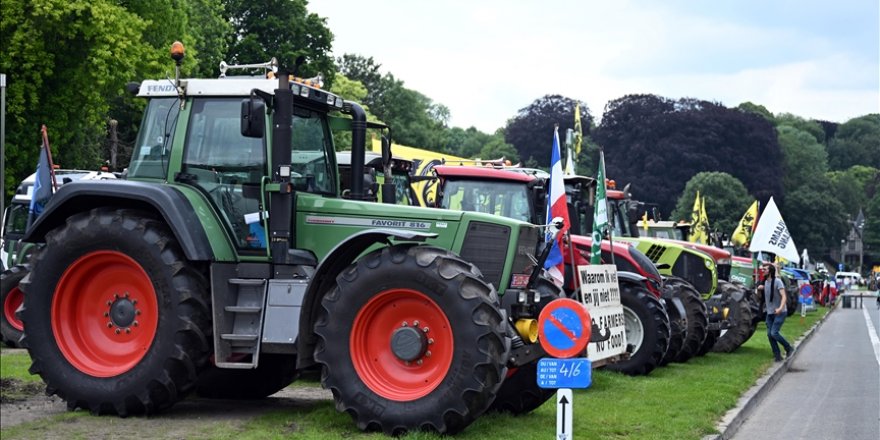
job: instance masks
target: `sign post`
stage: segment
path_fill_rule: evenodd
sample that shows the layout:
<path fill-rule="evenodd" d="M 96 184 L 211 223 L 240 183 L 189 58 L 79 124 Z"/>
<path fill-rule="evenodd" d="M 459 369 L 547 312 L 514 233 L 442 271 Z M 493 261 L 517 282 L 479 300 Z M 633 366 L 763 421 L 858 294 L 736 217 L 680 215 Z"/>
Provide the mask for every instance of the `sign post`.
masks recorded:
<path fill-rule="evenodd" d="M 590 339 L 592 327 L 592 320 L 589 312 L 583 304 L 571 299 L 564 298 L 552 301 L 546 305 L 539 315 L 538 326 L 539 340 L 542 347 L 552 358 L 539 359 L 536 380 L 541 388 L 557 388 L 557 440 L 571 440 L 573 423 L 573 397 L 572 388 L 588 388 L 591 383 L 591 361 L 587 358 L 571 358 L 584 352 Z"/>

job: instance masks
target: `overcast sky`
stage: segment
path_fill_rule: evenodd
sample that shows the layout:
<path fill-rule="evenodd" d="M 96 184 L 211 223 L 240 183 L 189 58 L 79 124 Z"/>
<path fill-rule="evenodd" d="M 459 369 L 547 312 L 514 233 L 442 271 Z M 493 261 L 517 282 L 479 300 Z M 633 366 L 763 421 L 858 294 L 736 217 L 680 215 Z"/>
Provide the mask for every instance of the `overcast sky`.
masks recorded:
<path fill-rule="evenodd" d="M 452 111 L 450 125 L 493 132 L 521 109 L 546 94 L 558 94 L 586 102 L 595 117 L 600 118 L 607 101 L 632 93 L 651 93 L 671 98 L 690 97 L 720 102 L 730 108 L 749 100 L 775 113 L 789 112 L 808 118 L 844 122 L 852 117 L 880 112 L 880 13 L 879 0 L 794 0 L 527 1 L 311 0 L 309 10 L 325 18 L 334 35 L 333 54 L 355 53 L 374 58 L 389 73 Z"/>

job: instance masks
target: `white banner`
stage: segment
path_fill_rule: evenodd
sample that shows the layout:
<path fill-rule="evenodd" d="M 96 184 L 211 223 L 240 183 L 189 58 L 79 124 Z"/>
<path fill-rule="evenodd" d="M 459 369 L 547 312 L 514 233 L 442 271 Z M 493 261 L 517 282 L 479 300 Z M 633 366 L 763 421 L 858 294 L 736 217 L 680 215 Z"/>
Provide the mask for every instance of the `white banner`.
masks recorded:
<path fill-rule="evenodd" d="M 794 242 L 786 225 L 772 197 L 771 197 L 765 209 L 760 218 L 749 248 L 750 252 L 769 252 L 781 257 L 795 264 L 799 264 L 800 258 Z"/>
<path fill-rule="evenodd" d="M 602 329 L 608 328 L 612 332 L 610 337 L 607 341 L 589 343 L 586 356 L 593 362 L 622 354 L 626 351 L 626 337 L 623 310 L 620 300 L 620 292 L 617 279 L 616 266 L 612 265 L 587 265 L 578 267 L 581 285 L 581 300 L 586 306 L 589 311 L 593 324 Z"/>

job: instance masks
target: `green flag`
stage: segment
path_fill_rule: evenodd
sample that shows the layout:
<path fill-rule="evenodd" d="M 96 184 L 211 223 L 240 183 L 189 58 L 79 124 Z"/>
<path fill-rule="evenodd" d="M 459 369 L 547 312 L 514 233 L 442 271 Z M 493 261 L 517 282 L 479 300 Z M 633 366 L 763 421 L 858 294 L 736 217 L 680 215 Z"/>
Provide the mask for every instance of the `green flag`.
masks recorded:
<path fill-rule="evenodd" d="M 591 264 L 601 264 L 601 242 L 604 236 L 604 232 L 607 227 L 608 222 L 605 180 L 604 154 L 600 149 L 599 165 L 596 178 L 597 186 L 594 211 L 591 254 L 590 261 Z"/>

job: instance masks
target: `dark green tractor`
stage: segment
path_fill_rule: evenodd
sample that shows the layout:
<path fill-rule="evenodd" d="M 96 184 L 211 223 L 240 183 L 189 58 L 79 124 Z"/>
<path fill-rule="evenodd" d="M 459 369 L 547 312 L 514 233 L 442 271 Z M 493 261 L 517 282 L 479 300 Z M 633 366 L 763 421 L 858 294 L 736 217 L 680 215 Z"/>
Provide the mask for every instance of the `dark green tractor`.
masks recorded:
<path fill-rule="evenodd" d="M 33 257 L 31 273 L 19 284 L 24 292 L 24 341 L 34 362 L 30 370 L 44 378 L 48 392 L 63 398 L 71 409 L 83 408 L 99 414 L 147 414 L 166 409 L 192 392 L 219 398 L 262 398 L 280 390 L 305 371 L 322 370 L 322 386 L 332 390 L 338 410 L 350 413 L 359 428 L 393 434 L 424 429 L 450 434 L 466 428 L 501 395 L 512 401 L 529 399 L 531 390 L 507 379 L 509 369 L 532 366 L 544 353 L 533 338 L 523 338 L 516 328 L 527 328 L 548 296 L 522 281 L 534 269 L 541 230 L 528 223 L 477 213 L 458 212 L 372 202 L 361 179 L 351 179 L 351 189 L 343 194 L 332 133 L 341 129 L 351 132 L 351 176 L 365 174 L 365 130 L 370 126 L 361 107 L 305 81 L 292 81 L 286 73 L 275 79 L 256 77 L 144 81 L 131 89 L 148 102 L 125 181 L 77 182 L 60 188 L 23 241 L 46 244 Z"/>

